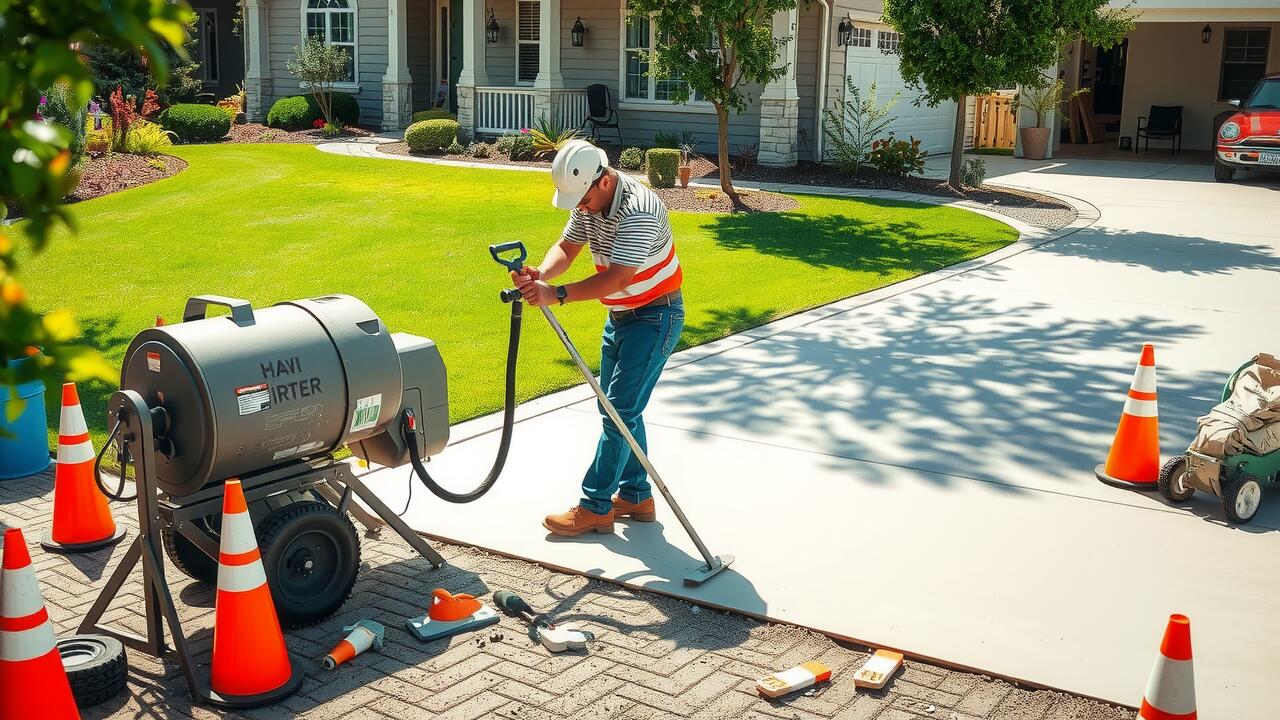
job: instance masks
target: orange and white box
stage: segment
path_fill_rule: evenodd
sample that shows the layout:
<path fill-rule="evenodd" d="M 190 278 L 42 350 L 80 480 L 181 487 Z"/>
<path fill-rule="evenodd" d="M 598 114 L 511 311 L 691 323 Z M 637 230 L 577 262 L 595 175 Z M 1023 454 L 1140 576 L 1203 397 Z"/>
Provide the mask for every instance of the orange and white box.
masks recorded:
<path fill-rule="evenodd" d="M 875 652 L 854 675 L 854 686 L 875 689 L 880 689 L 884 687 L 893 675 L 901 668 L 904 658 L 903 654 L 882 649 Z"/>
<path fill-rule="evenodd" d="M 758 691 L 761 695 L 771 698 L 775 698 L 818 683 L 830 680 L 832 671 L 820 662 L 810 661 L 796 667 L 758 679 L 756 685 Z"/>

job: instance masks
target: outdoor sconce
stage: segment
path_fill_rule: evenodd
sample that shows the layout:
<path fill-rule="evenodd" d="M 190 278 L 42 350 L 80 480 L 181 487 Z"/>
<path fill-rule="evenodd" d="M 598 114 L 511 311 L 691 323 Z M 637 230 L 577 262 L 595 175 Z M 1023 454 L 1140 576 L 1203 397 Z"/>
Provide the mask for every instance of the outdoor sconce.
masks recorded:
<path fill-rule="evenodd" d="M 851 45 L 854 26 L 849 16 L 847 14 L 840 23 L 837 29 L 837 46 L 847 46 Z"/>
<path fill-rule="evenodd" d="M 1212 27 L 1208 23 L 1202 28 L 1201 35 L 1202 43 L 1206 45 L 1210 43 L 1213 31 Z"/>
<path fill-rule="evenodd" d="M 490 44 L 495 44 L 498 42 L 499 34 L 499 28 L 494 13 L 491 8 L 489 11 L 489 18 L 486 27 L 486 41 Z"/>
<path fill-rule="evenodd" d="M 570 30 L 572 47 L 583 47 L 584 43 L 584 35 L 587 30 L 581 21 L 579 16 Z"/>

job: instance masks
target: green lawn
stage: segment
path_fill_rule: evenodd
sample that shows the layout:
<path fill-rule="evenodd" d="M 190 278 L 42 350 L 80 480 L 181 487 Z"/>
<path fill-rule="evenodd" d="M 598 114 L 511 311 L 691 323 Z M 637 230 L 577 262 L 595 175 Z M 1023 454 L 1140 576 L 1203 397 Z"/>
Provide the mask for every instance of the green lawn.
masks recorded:
<path fill-rule="evenodd" d="M 449 370 L 451 417 L 455 422 L 500 408 L 508 309 L 496 297 L 508 280 L 486 251 L 489 244 L 523 239 L 535 262 L 558 237 L 566 215 L 550 206 L 550 176 L 540 173 L 469 169 L 328 155 L 302 145 L 218 145 L 174 148 L 191 166 L 174 178 L 73 206 L 80 234 L 60 233 L 39 257 L 25 259 L 24 276 L 30 295 L 42 309 L 72 308 L 88 339 L 117 367 L 132 336 L 160 315 L 176 322 L 188 295 L 215 294 L 247 298 L 256 305 L 332 293 L 350 293 L 370 304 L 392 330 L 429 336 L 440 345 Z M 700 344 L 807 309 L 990 252 L 1017 239 L 1012 228 L 968 211 L 895 202 L 800 197 L 801 209 L 783 214 L 719 215 L 671 213 L 685 278 L 687 321 L 682 346 Z M 521 400 L 576 384 L 577 375 L 551 332 L 536 313 L 526 316 L 518 383 Z M 581 303 L 559 310 L 563 323 L 591 363 L 597 362 L 602 310 L 597 303 Z M 87 415 L 100 448 L 106 398 L 115 388 L 100 384 L 80 388 Z M 50 427 L 57 428 L 57 397 L 50 401 Z"/>

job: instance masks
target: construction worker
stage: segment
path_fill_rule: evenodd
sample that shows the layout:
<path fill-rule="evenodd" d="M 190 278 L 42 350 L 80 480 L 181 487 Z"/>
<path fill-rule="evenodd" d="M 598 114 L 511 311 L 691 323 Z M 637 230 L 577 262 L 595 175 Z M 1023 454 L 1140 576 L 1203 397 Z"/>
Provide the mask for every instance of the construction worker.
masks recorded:
<path fill-rule="evenodd" d="M 600 373 L 600 385 L 639 444 L 648 453 L 642 414 L 666 362 L 680 338 L 685 316 L 680 289 L 682 276 L 665 205 L 648 186 L 611 168 L 604 151 L 583 140 L 574 140 L 559 148 L 552 167 L 553 206 L 571 212 L 560 241 L 550 249 L 541 264 L 511 275 L 527 302 L 534 306 L 598 300 L 609 309 L 603 330 Z M 647 522 L 656 518 L 648 476 L 622 435 L 601 407 L 603 428 L 594 457 L 582 480 L 583 496 L 578 505 L 565 512 L 546 516 L 543 526 L 556 535 L 575 536 L 590 532 L 612 533 L 615 517 Z M 568 270 L 585 245 L 589 248 L 597 273 L 583 280 L 558 286 L 550 283 Z"/>

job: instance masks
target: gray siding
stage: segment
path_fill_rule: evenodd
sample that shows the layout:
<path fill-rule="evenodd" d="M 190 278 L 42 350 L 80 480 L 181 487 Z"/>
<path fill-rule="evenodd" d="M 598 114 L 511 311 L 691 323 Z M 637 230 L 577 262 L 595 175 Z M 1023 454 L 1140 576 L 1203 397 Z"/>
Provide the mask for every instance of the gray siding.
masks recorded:
<path fill-rule="evenodd" d="M 412 106 L 415 111 L 430 108 L 433 101 L 440 77 L 435 68 L 436 61 L 434 53 L 436 27 L 439 21 L 439 11 L 436 3 L 431 0 L 407 0 L 407 43 L 408 63 L 412 82 Z"/>
<path fill-rule="evenodd" d="M 813 158 L 813 150 L 817 135 L 816 123 L 820 120 L 815 110 L 817 86 L 818 54 L 820 49 L 822 12 L 817 2 L 800 8 L 796 70 L 797 88 L 799 96 L 799 111 L 798 126 L 803 134 L 800 139 L 800 159 L 809 160 Z"/>
<path fill-rule="evenodd" d="M 486 9 L 492 9 L 499 27 L 499 38 L 496 44 L 486 44 L 485 51 L 486 63 L 487 85 L 508 87 L 515 85 L 516 75 L 515 58 L 517 39 L 516 0 L 492 0 Z M 482 23 L 487 23 L 487 14 L 481 18 Z M 469 38 L 464 37 L 464 43 Z"/>
<path fill-rule="evenodd" d="M 357 32 L 357 76 L 359 87 L 357 91 L 342 90 L 356 97 L 361 109 L 360 124 L 377 126 L 382 120 L 382 99 L 381 80 L 387 68 L 387 0 L 357 0 L 356 28 Z M 274 98 L 302 93 L 297 79 L 287 71 L 286 63 L 293 55 L 293 49 L 302 42 L 302 2 L 298 0 L 279 0 L 271 3 L 269 9 L 268 28 L 270 35 L 270 60 Z"/>

